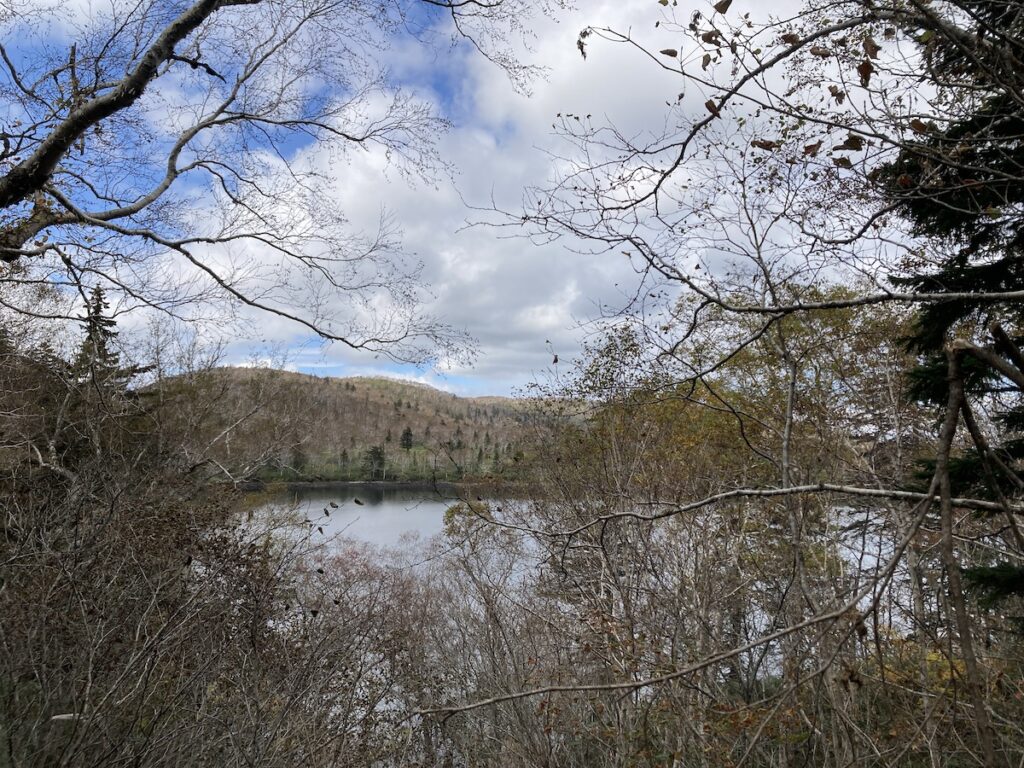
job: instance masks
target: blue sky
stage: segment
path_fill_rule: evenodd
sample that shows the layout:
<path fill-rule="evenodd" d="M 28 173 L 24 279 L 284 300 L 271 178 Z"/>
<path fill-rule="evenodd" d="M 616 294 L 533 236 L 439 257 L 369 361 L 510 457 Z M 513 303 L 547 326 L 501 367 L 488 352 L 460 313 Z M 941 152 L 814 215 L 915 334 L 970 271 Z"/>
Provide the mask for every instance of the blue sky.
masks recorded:
<path fill-rule="evenodd" d="M 564 151 L 552 127 L 559 112 L 586 114 L 634 133 L 663 125 L 665 98 L 675 97 L 677 82 L 625 47 L 593 44 L 585 61 L 575 45 L 579 30 L 592 23 L 653 30 L 661 7 L 646 0 L 631 2 L 592 3 L 538 29 L 529 60 L 549 67 L 547 77 L 533 81 L 531 96 L 516 93 L 503 73 L 464 46 L 438 54 L 408 41 L 398 41 L 389 61 L 395 81 L 425 97 L 454 125 L 440 140 L 440 152 L 454 166 L 454 178 L 409 186 L 400 178 L 382 175 L 373 154 L 356 156 L 343 171 L 347 181 L 338 198 L 353 220 L 370 222 L 385 205 L 404 231 L 404 246 L 422 260 L 432 295 L 428 309 L 478 340 L 473 366 L 458 364 L 425 370 L 329 345 L 317 345 L 301 334 L 278 338 L 291 348 L 290 368 L 318 375 L 390 375 L 422 381 L 463 394 L 509 394 L 534 381 L 565 371 L 602 306 L 622 306 L 638 277 L 626 258 L 612 254 L 597 256 L 579 253 L 580 243 L 562 242 L 539 246 L 486 227 L 465 227 L 467 220 L 479 216 L 464 205 L 487 207 L 491 200 L 512 211 L 520 206 L 525 186 L 542 186 L 553 177 L 549 151 Z M 259 353 L 256 345 L 239 344 L 233 349 L 239 360 Z M 560 355 L 559 372 L 551 365 L 553 351 Z"/>
<path fill-rule="evenodd" d="M 372 229 L 385 208 L 403 233 L 403 247 L 423 263 L 424 309 L 476 339 L 473 363 L 451 358 L 432 369 L 420 369 L 336 344 L 317 344 L 307 330 L 276 317 L 251 314 L 244 337 L 232 330 L 225 362 L 238 365 L 259 359 L 317 375 L 389 375 L 417 380 L 463 394 L 507 394 L 554 373 L 551 354 L 558 353 L 562 372 L 577 354 L 595 316 L 625 303 L 638 278 L 628 260 L 617 254 L 592 255 L 570 240 L 540 245 L 487 226 L 467 226 L 467 221 L 488 217 L 467 207 L 487 208 L 492 202 L 510 212 L 520 208 L 525 187 L 546 185 L 556 173 L 549 153 L 566 151 L 553 129 L 558 113 L 593 114 L 594 125 L 614 125 L 626 135 L 641 136 L 664 127 L 666 101 L 675 99 L 679 81 L 628 47 L 591 42 L 586 60 L 576 46 L 579 31 L 590 24 L 630 30 L 656 50 L 668 43 L 654 25 L 667 10 L 652 0 L 607 0 L 583 3 L 579 9 L 536 23 L 530 49 L 520 50 L 523 61 L 547 67 L 547 75 L 533 80 L 529 96 L 515 90 L 504 73 L 464 44 L 427 46 L 408 36 L 395 40 L 385 55 L 391 82 L 415 93 L 451 122 L 451 130 L 438 137 L 438 151 L 453 173 L 413 182 L 388 169 L 380 150 L 354 151 L 340 163 L 309 142 L 293 140 L 277 148 L 323 173 L 331 182 L 333 199 L 354 226 Z M 75 0 L 62 4 L 71 15 L 102 5 L 89 0 Z"/>

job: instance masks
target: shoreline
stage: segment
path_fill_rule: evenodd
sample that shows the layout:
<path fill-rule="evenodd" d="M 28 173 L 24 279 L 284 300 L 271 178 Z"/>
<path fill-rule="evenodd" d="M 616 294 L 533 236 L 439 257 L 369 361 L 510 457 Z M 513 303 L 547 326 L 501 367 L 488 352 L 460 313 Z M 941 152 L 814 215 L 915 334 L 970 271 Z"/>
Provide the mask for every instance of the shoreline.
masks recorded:
<path fill-rule="evenodd" d="M 366 480 L 337 481 L 327 480 L 314 480 L 312 481 L 287 481 L 276 483 L 266 483 L 262 485 L 264 489 L 280 488 L 284 490 L 293 491 L 341 488 L 354 489 L 406 490 L 426 491 L 435 490 L 455 490 L 459 484 L 446 481 L 414 480 L 407 481 L 395 480 L 370 481 Z"/>
<path fill-rule="evenodd" d="M 439 480 L 395 480 L 379 481 L 357 480 L 325 480 L 265 481 L 255 480 L 238 483 L 235 487 L 244 494 L 262 494 L 269 495 L 324 490 L 367 491 L 409 491 L 433 494 L 441 498 L 459 500 L 472 495 L 486 495 L 501 496 L 511 493 L 515 495 L 517 484 L 475 480 L 458 482 Z"/>
<path fill-rule="evenodd" d="M 412 480 L 407 481 L 399 480 L 372 481 L 364 480 L 351 480 L 275 481 L 270 482 L 257 480 L 238 483 L 237 488 L 244 492 L 267 492 L 282 491 L 327 490 L 336 488 L 361 489 L 430 491 L 448 491 L 455 492 L 460 488 L 475 487 L 476 483 L 459 483 L 448 481 Z"/>

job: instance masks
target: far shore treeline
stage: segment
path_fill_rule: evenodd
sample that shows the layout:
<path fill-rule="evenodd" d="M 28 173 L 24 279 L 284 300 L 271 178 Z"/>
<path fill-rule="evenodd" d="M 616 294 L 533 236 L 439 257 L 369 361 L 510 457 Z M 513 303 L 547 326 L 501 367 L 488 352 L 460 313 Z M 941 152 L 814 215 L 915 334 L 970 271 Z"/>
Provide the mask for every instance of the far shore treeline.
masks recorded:
<path fill-rule="evenodd" d="M 502 397 L 461 397 L 423 385 L 382 378 L 337 378 L 312 376 L 267 368 L 218 368 L 205 372 L 202 381 L 193 382 L 206 394 L 219 393 L 219 405 L 202 425 L 212 436 L 246 416 L 214 450 L 216 459 L 236 482 L 294 482 L 356 481 L 441 482 L 495 478 L 514 479 L 524 458 L 527 443 L 536 430 L 545 428 L 545 418 L 526 402 Z M 178 386 L 173 379 L 164 386 Z"/>

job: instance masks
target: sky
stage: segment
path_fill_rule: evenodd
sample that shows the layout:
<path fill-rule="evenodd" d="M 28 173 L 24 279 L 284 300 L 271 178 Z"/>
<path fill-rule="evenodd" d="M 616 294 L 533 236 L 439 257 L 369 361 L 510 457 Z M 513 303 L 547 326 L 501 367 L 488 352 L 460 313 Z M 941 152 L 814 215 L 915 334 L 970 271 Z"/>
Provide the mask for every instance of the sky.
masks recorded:
<path fill-rule="evenodd" d="M 577 47 L 578 32 L 588 25 L 632 29 L 638 37 L 653 33 L 663 9 L 652 0 L 619 0 L 581 3 L 580 8 L 540 24 L 526 61 L 547 67 L 547 75 L 532 82 L 530 96 L 515 92 L 505 73 L 464 46 L 438 51 L 407 40 L 398 42 L 388 58 L 393 80 L 431 102 L 453 125 L 439 140 L 439 151 L 454 169 L 453 178 L 413 184 L 387 170 L 379 152 L 356 153 L 343 165 L 316 156 L 316 147 L 306 149 L 324 173 L 336 175 L 336 201 L 353 223 L 371 225 L 384 207 L 402 230 L 404 248 L 422 261 L 430 294 L 425 309 L 476 339 L 473 364 L 460 363 L 426 370 L 334 345 L 320 344 L 286 323 L 261 322 L 259 340 L 240 340 L 229 349 L 229 363 L 260 359 L 265 345 L 274 344 L 274 361 L 293 369 L 322 376 L 387 375 L 419 381 L 460 394 L 512 394 L 531 382 L 563 374 L 603 306 L 620 307 L 638 279 L 625 257 L 580 252 L 581 244 L 565 241 L 539 245 L 505 230 L 466 224 L 485 216 L 469 207 L 487 208 L 492 202 L 509 211 L 521 207 L 524 187 L 545 185 L 553 177 L 549 152 L 565 151 L 553 128 L 558 113 L 592 114 L 594 123 L 613 124 L 631 135 L 664 125 L 665 101 L 676 97 L 676 78 L 655 68 L 635 51 L 594 40 L 584 60 Z"/>
<path fill-rule="evenodd" d="M 318 340 L 304 327 L 266 313 L 249 315 L 241 336 L 232 328 L 224 362 L 231 365 L 267 364 L 322 376 L 391 376 L 426 383 L 461 395 L 514 394 L 533 382 L 565 375 L 595 327 L 594 320 L 628 304 L 640 280 L 629 260 L 617 251 L 596 254 L 588 244 L 566 239 L 538 244 L 517 230 L 473 223 L 495 219 L 491 206 L 513 212 L 522 209 L 525 189 L 551 185 L 559 163 L 551 158 L 573 152 L 554 129 L 560 115 L 588 115 L 592 127 L 610 126 L 639 143 L 662 134 L 681 88 L 680 77 L 658 67 L 637 49 L 590 37 L 585 58 L 577 46 L 580 30 L 592 26 L 625 31 L 650 50 L 684 46 L 659 23 L 674 14 L 685 20 L 696 6 L 707 10 L 711 2 L 664 6 L 657 0 L 579 0 L 577 9 L 528 21 L 534 37 L 520 55 L 522 62 L 546 69 L 529 83 L 529 94 L 516 90 L 505 72 L 467 45 L 427 45 L 410 37 L 398 38 L 383 54 L 390 82 L 428 102 L 452 127 L 437 138 L 437 150 L 452 172 L 413 182 L 388 165 L 382 149 L 356 149 L 340 159 L 315 143 L 279 146 L 278 151 L 327 178 L 332 201 L 356 229 L 374 230 L 384 209 L 402 233 L 402 249 L 423 263 L 424 311 L 473 338 L 473 359 L 447 359 L 433 369 L 404 365 L 381 356 Z M 86 19 L 109 0 L 28 0 L 45 16 L 50 5 L 64 9 L 67 19 Z M 162 97 L 188 112 L 186 87 L 164 76 Z M 54 27 L 61 47 L 74 38 L 74 24 Z M 301 305 L 303 284 L 296 281 L 289 292 Z M 744 13 L 746 0 L 736 0 L 729 15 Z M 130 330 L 133 319 L 118 317 L 119 326 Z M 244 254 L 259 264 L 259 253 Z M 703 113 L 701 96 L 694 106 Z M 169 128 L 153 124 L 155 133 Z"/>

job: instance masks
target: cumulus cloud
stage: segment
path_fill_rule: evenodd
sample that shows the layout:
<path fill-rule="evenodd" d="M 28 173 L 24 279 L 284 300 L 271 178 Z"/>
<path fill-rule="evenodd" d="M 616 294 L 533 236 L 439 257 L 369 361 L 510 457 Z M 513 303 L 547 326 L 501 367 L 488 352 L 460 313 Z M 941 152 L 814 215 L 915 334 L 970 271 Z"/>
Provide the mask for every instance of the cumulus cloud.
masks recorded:
<path fill-rule="evenodd" d="M 565 150 L 553 129 L 559 113 L 589 117 L 595 125 L 609 123 L 630 135 L 655 134 L 664 127 L 665 101 L 675 96 L 678 80 L 626 46 L 594 43 L 584 60 L 575 44 L 580 29 L 593 24 L 653 31 L 661 7 L 647 0 L 591 3 L 573 13 L 541 25 L 528 58 L 547 67 L 547 77 L 534 82 L 530 97 L 516 92 L 500 69 L 463 47 L 453 48 L 446 57 L 437 58 L 412 40 L 399 45 L 389 57 L 393 78 L 432 103 L 453 125 L 439 141 L 439 153 L 452 165 L 452 177 L 413 185 L 397 174 L 389 174 L 380 151 L 355 152 L 341 164 L 315 147 L 304 148 L 305 160 L 332 177 L 335 202 L 355 226 L 374 227 L 382 209 L 388 210 L 402 230 L 404 246 L 424 263 L 423 281 L 430 286 L 426 309 L 476 338 L 478 354 L 472 367 L 455 361 L 442 371 L 405 373 L 433 383 L 457 380 L 456 389 L 503 394 L 534 379 L 550 362 L 552 349 L 567 360 L 578 350 L 588 320 L 625 302 L 637 275 L 622 255 L 590 253 L 583 244 L 564 241 L 536 245 L 508 228 L 466 225 L 470 221 L 495 218 L 472 208 L 518 210 L 523 203 L 524 188 L 549 184 L 556 170 L 552 157 Z M 332 345 L 298 352 L 300 369 L 360 374 L 380 370 L 379 360 Z M 261 327 L 272 334 L 295 334 L 285 323 Z"/>

